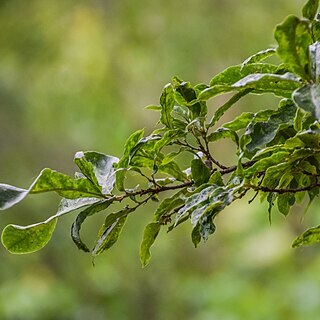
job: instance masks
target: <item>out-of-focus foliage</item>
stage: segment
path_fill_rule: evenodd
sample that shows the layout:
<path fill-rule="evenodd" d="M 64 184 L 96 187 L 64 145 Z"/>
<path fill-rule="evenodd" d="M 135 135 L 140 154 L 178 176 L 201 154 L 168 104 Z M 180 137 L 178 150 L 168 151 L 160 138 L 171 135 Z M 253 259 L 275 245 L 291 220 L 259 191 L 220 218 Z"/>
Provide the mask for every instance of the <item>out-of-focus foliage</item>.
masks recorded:
<path fill-rule="evenodd" d="M 188 1 L 183 3 L 158 1 L 147 2 L 113 1 L 68 1 L 47 3 L 43 1 L 2 1 L 0 11 L 0 92 L 1 150 L 0 175 L 2 181 L 24 185 L 26 180 L 31 182 L 34 173 L 47 166 L 64 171 L 74 171 L 66 161 L 77 149 L 96 149 L 120 156 L 125 139 L 130 132 L 150 122 L 148 112 L 140 112 L 144 105 L 157 103 L 158 93 L 165 82 L 175 73 L 195 83 L 207 78 L 228 65 L 241 62 L 247 56 L 273 42 L 270 29 L 289 12 L 298 13 L 303 1 L 242 1 Z M 138 247 L 132 244 L 139 242 L 144 224 L 129 220 L 126 228 L 132 237 L 119 240 L 119 245 L 106 256 L 97 260 L 96 267 L 92 267 L 86 256 L 76 252 L 65 236 L 73 219 L 66 218 L 57 228 L 55 235 L 45 251 L 34 255 L 21 257 L 10 256 L 1 248 L 1 263 L 0 316 L 4 319 L 174 319 L 182 317 L 186 319 L 316 319 L 320 307 L 318 269 L 319 261 L 314 254 L 318 247 L 291 252 L 288 248 L 294 232 L 303 228 L 296 218 L 285 223 L 275 220 L 271 229 L 266 228 L 266 208 L 248 211 L 246 205 L 237 203 L 225 212 L 214 240 L 194 251 L 184 229 L 161 239 L 154 248 L 154 263 L 142 271 L 138 262 Z M 16 212 L 25 212 L 23 219 L 26 224 L 42 220 L 52 214 L 51 209 L 57 198 L 44 196 L 41 200 L 32 199 L 3 215 L 1 225 L 22 219 Z M 241 111 L 252 111 L 273 99 L 261 101 L 259 106 L 251 105 L 249 97 L 241 105 Z M 221 159 L 230 160 L 230 149 L 224 143 L 219 150 Z M 99 217 L 93 217 L 86 229 L 86 234 L 96 235 L 95 225 Z M 155 207 L 147 207 L 140 215 L 147 221 Z"/>

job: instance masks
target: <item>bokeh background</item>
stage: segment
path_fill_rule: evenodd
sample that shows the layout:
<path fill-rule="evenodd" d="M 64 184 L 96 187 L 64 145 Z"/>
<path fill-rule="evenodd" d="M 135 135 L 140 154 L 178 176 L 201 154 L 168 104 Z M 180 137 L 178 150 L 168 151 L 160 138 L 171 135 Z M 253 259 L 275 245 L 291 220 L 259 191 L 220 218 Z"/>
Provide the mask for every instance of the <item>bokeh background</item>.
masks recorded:
<path fill-rule="evenodd" d="M 155 112 L 143 110 L 144 105 L 157 104 L 163 86 L 175 75 L 193 83 L 208 82 L 213 75 L 228 65 L 240 63 L 251 54 L 275 43 L 272 33 L 274 26 L 290 13 L 299 14 L 304 0 L 202 0 L 166 1 L 98 0 L 30 1 L 2 0 L 0 6 L 0 181 L 27 188 L 42 168 L 49 167 L 72 175 L 75 168 L 72 162 L 73 154 L 80 150 L 95 150 L 120 157 L 126 137 L 135 130 L 144 127 L 150 132 L 156 120 Z M 141 269 L 138 253 L 144 225 L 150 220 L 155 207 L 150 205 L 132 216 L 116 246 L 96 260 L 96 266 L 92 267 L 90 255 L 78 251 L 70 239 L 69 230 L 75 214 L 61 218 L 50 243 L 42 251 L 29 255 L 11 255 L 0 247 L 0 319 L 97 319 L 147 319 L 154 320 L 189 319 L 195 320 L 318 319 L 320 310 L 320 246 L 294 250 L 290 247 L 292 239 L 307 226 L 318 222 L 319 203 L 314 203 L 305 217 L 301 207 L 296 207 L 289 218 L 282 217 L 274 209 L 273 224 L 269 226 L 266 205 L 257 201 L 248 207 L 247 198 L 226 209 L 217 220 L 217 233 L 195 250 L 191 242 L 188 223 L 170 234 L 162 232 L 153 250 L 153 259 L 147 268 Z M 59 199 L 54 194 L 27 198 L 15 207 L 1 214 L 0 228 L 8 223 L 27 224 L 42 221 L 55 212 Z M 243 111 L 276 107 L 276 98 L 248 97 L 224 117 L 225 121 Z M 91 218 L 83 229 L 85 239 L 92 242 L 104 217 L 98 215 Z M 221 160 L 231 161 L 233 150 L 225 143 L 216 148 Z M 219 104 L 217 100 L 211 103 L 213 109 Z"/>

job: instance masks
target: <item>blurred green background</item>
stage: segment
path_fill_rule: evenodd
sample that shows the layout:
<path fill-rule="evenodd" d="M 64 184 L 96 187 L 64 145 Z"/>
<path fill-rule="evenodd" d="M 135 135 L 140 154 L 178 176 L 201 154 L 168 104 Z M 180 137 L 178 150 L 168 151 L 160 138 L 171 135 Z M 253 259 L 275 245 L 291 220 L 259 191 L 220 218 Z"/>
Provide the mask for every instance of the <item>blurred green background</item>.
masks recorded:
<path fill-rule="evenodd" d="M 157 118 L 155 112 L 143 110 L 146 105 L 157 104 L 163 86 L 174 74 L 193 83 L 208 82 L 214 74 L 230 64 L 238 64 L 251 54 L 274 44 L 272 29 L 290 13 L 299 14 L 304 0 L 243 0 L 129 1 L 98 0 L 30 1 L 2 0 L 0 4 L 0 181 L 27 188 L 42 168 L 49 167 L 72 175 L 75 168 L 72 162 L 73 154 L 80 150 L 94 150 L 121 157 L 123 145 L 128 134 L 144 126 L 149 132 Z M 320 246 L 293 250 L 290 246 L 292 239 L 305 227 L 317 222 L 318 203 L 314 204 L 301 223 L 303 208 L 296 207 L 286 220 L 275 211 L 272 227 L 268 225 L 267 208 L 258 201 L 248 207 L 248 198 L 229 207 L 218 217 L 216 234 L 197 249 L 193 248 L 188 224 L 167 235 L 163 232 L 153 249 L 153 258 L 146 270 L 140 267 L 138 252 L 144 225 L 150 220 L 155 206 L 149 206 L 132 216 L 116 246 L 96 260 L 96 266 L 92 267 L 90 255 L 78 251 L 70 239 L 69 230 L 75 214 L 61 219 L 50 243 L 40 252 L 25 256 L 11 255 L 0 247 L 0 319 L 148 319 L 152 320 L 191 319 L 199 320 L 276 319 L 318 319 L 320 310 Z M 59 199 L 53 194 L 28 199 L 1 215 L 1 229 L 8 223 L 25 224 L 42 221 L 55 212 Z M 275 97 L 248 97 L 223 119 L 227 120 L 245 110 L 275 107 Z M 104 214 L 91 218 L 83 229 L 86 241 L 93 241 Z M 221 159 L 230 160 L 234 151 L 224 143 L 217 150 Z"/>

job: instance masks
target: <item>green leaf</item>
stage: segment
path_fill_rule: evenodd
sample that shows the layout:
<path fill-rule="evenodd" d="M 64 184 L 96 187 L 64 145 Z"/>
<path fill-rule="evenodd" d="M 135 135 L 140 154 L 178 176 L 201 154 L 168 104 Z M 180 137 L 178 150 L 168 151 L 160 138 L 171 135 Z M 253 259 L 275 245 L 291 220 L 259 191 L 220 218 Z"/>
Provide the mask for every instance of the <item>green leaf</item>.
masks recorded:
<path fill-rule="evenodd" d="M 207 108 L 206 104 L 202 102 L 191 103 L 197 99 L 197 92 L 199 93 L 207 87 L 206 85 L 200 84 L 195 89 L 191 86 L 190 82 L 183 81 L 177 77 L 173 77 L 174 88 L 175 92 L 175 98 L 178 103 L 182 106 L 188 107 L 190 110 L 192 115 L 192 119 L 203 116 L 206 116 L 207 112 Z"/>
<path fill-rule="evenodd" d="M 215 171 L 211 176 L 209 180 L 210 185 L 211 184 L 214 184 L 220 186 L 224 186 L 224 182 L 222 178 L 222 175 L 220 171 Z"/>
<path fill-rule="evenodd" d="M 235 142 L 238 146 L 239 143 L 239 139 L 237 133 L 234 131 L 226 128 L 220 127 L 222 128 L 219 128 L 215 131 L 210 134 L 207 139 L 208 139 L 209 142 L 214 142 L 219 140 L 222 139 L 228 138 Z"/>
<path fill-rule="evenodd" d="M 293 91 L 299 87 L 300 83 L 296 77 L 289 73 L 283 75 L 271 74 L 253 74 L 249 75 L 242 79 L 232 85 L 232 87 L 238 90 L 251 89 L 255 93 L 259 94 L 266 93 L 272 93 L 277 96 L 286 98 L 290 98 Z"/>
<path fill-rule="evenodd" d="M 85 178 L 81 178 L 74 180 L 68 176 L 59 172 L 52 170 L 47 168 L 47 169 L 42 170 L 40 174 L 36 179 L 29 189 L 29 194 L 34 194 L 53 191 L 57 193 L 61 196 L 65 198 L 72 199 L 84 197 L 91 197 L 104 198 L 104 195 L 100 191 L 98 187 L 92 184 L 89 180 Z"/>
<path fill-rule="evenodd" d="M 173 128 L 173 118 L 171 114 L 173 110 L 175 101 L 173 88 L 171 82 L 164 87 L 160 99 L 161 108 L 162 106 L 161 113 L 160 122 L 169 128 Z"/>
<path fill-rule="evenodd" d="M 216 228 L 214 223 L 213 222 L 211 217 L 207 217 L 207 216 L 203 218 L 200 223 L 199 223 L 193 228 L 191 236 L 192 236 L 192 241 L 196 248 L 199 243 L 201 243 L 200 242 L 202 238 L 205 242 L 207 240 L 209 236 L 215 232 Z"/>
<path fill-rule="evenodd" d="M 125 208 L 115 213 L 110 214 L 106 217 L 105 222 L 99 232 L 99 237 L 92 251 L 92 256 L 94 257 L 98 255 L 112 247 L 117 241 L 123 228 L 127 218 L 128 214 L 134 211 L 134 208 L 125 207 Z"/>
<path fill-rule="evenodd" d="M 164 164 L 159 165 L 158 170 L 159 168 L 159 171 L 166 173 L 170 175 L 179 181 L 181 181 L 183 182 L 187 180 L 187 175 L 181 170 L 179 166 L 175 161 L 171 161 L 171 162 Z"/>
<path fill-rule="evenodd" d="M 293 91 L 299 87 L 300 83 L 296 77 L 292 74 L 288 73 L 281 75 L 275 74 L 259 73 L 251 74 L 243 78 L 231 85 L 215 85 L 210 87 L 206 89 L 200 93 L 198 99 L 201 100 L 207 100 L 211 98 L 220 94 L 227 93 L 233 91 L 242 91 L 248 89 L 254 93 L 261 94 L 268 93 L 272 93 L 277 96 L 286 98 L 290 98 Z"/>
<path fill-rule="evenodd" d="M 291 100 L 282 100 L 279 106 L 279 109 L 272 114 L 266 121 L 260 122 L 255 123 L 252 130 L 250 133 L 251 142 L 246 146 L 248 152 L 252 152 L 256 149 L 266 145 L 268 143 L 273 140 L 277 133 L 281 125 L 282 129 L 283 125 L 290 126 L 292 125 L 295 117 L 296 111 L 296 107 Z"/>
<path fill-rule="evenodd" d="M 161 226 L 162 225 L 158 222 L 151 222 L 146 226 L 144 231 L 143 238 L 140 248 L 140 260 L 143 267 L 147 266 L 149 264 L 151 257 L 150 249 L 151 247 L 154 243 L 159 233 Z"/>
<path fill-rule="evenodd" d="M 308 0 L 305 5 L 304 5 L 302 10 L 303 16 L 304 17 L 307 19 L 312 20 L 314 19 L 317 13 L 319 5 L 319 0 Z"/>
<path fill-rule="evenodd" d="M 77 210 L 86 206 L 88 206 L 98 202 L 101 202 L 101 199 L 95 198 L 85 198 L 69 199 L 63 198 L 60 203 L 58 208 L 57 215 L 63 215 L 70 212 Z"/>
<path fill-rule="evenodd" d="M 313 44 L 309 46 L 309 49 L 311 61 L 311 75 L 314 82 L 319 83 L 320 77 L 320 44 L 318 41 Z"/>
<path fill-rule="evenodd" d="M 314 227 L 307 230 L 302 234 L 295 239 L 292 244 L 292 247 L 295 248 L 299 247 L 303 245 L 310 245 L 315 243 L 320 242 L 320 226 L 316 226 L 318 227 Z"/>
<path fill-rule="evenodd" d="M 140 149 L 146 147 L 151 142 L 153 142 L 158 141 L 162 139 L 162 136 L 159 134 L 152 134 L 146 137 L 141 138 L 136 145 L 131 151 L 130 156 L 130 161 Z"/>
<path fill-rule="evenodd" d="M 260 73 L 266 74 L 274 74 L 278 72 L 278 67 L 277 65 L 261 63 L 251 63 L 253 64 L 239 65 L 229 67 L 223 71 L 212 78 L 210 82 L 211 87 L 218 85 L 231 85 L 237 82 L 248 75 Z"/>
<path fill-rule="evenodd" d="M 126 174 L 126 170 L 124 169 L 127 169 L 130 161 L 130 156 L 133 150 L 143 136 L 144 132 L 143 128 L 133 133 L 127 140 L 124 147 L 124 154 L 123 156 L 119 161 L 117 166 L 118 170 L 116 172 L 116 185 L 118 190 L 120 191 L 124 191 L 124 181 Z"/>
<path fill-rule="evenodd" d="M 242 64 L 242 69 L 247 65 L 260 62 L 266 59 L 271 56 L 272 56 L 276 53 L 276 49 L 272 48 L 270 48 L 268 49 L 262 50 L 246 59 Z M 253 73 L 258 73 L 256 72 L 255 72 Z"/>
<path fill-rule="evenodd" d="M 279 44 L 277 52 L 280 57 L 286 65 L 289 70 L 299 76 L 303 79 L 308 80 L 310 79 L 310 75 L 308 74 L 309 66 L 309 57 L 308 46 L 312 44 L 313 42 L 309 29 L 309 22 L 305 21 L 301 21 L 297 16 L 289 15 L 283 23 L 277 26 L 275 32 L 275 38 Z"/>
<path fill-rule="evenodd" d="M 281 163 L 286 161 L 289 157 L 291 152 L 287 151 L 280 151 L 275 153 L 268 157 L 262 159 L 258 161 L 253 165 L 247 169 L 243 170 L 246 177 L 252 177 L 250 176 L 255 175 L 258 173 L 266 170 L 270 167 Z"/>
<path fill-rule="evenodd" d="M 190 219 L 194 227 L 192 233 L 192 241 L 196 247 L 202 238 L 205 242 L 210 235 L 214 233 L 216 228 L 213 222 L 213 218 L 234 200 L 233 194 L 234 190 L 233 188 L 225 187 L 215 187 L 209 194 L 208 201 L 203 201 L 193 210 L 192 210 Z"/>
<path fill-rule="evenodd" d="M 144 108 L 148 110 L 161 111 L 162 107 L 157 105 L 149 105 Z"/>
<path fill-rule="evenodd" d="M 286 193 L 278 195 L 277 200 L 277 205 L 280 212 L 281 213 L 286 216 L 287 216 L 291 207 L 295 202 L 295 198 L 294 194 Z"/>
<path fill-rule="evenodd" d="M 210 169 L 205 165 L 201 159 L 195 159 L 191 161 L 191 169 L 192 177 L 194 181 L 195 186 L 197 187 L 205 183 L 209 180 L 211 173 L 210 174 Z"/>
<path fill-rule="evenodd" d="M 163 223 L 163 216 L 166 215 L 170 214 L 172 211 L 185 203 L 185 198 L 188 194 L 188 192 L 186 188 L 179 191 L 170 197 L 164 199 L 160 204 L 156 210 L 154 214 L 154 222 L 159 222 Z"/>
<path fill-rule="evenodd" d="M 165 132 L 163 136 L 156 142 L 154 146 L 153 151 L 156 154 L 158 154 L 162 149 L 163 148 L 169 144 L 174 140 L 185 136 L 187 134 L 183 131 L 178 129 L 173 129 Z"/>
<path fill-rule="evenodd" d="M 198 97 L 198 100 L 202 100 L 205 101 L 213 97 L 218 95 L 227 93 L 232 91 L 236 91 L 237 90 L 230 85 L 215 85 L 208 88 L 207 88 L 200 93 Z"/>
<path fill-rule="evenodd" d="M 1 239 L 4 246 L 10 253 L 18 254 L 22 254 L 31 253 L 39 250 L 45 246 L 49 241 L 55 228 L 57 222 L 57 218 L 49 218 L 47 221 L 27 226 L 10 225 L 6 226 L 2 233 Z"/>
<path fill-rule="evenodd" d="M 186 147 L 181 147 L 178 151 L 174 152 L 169 152 L 171 153 L 166 154 L 162 161 L 161 160 L 162 165 L 164 165 L 174 160 L 174 159 L 185 151 L 188 151 L 188 148 Z"/>
<path fill-rule="evenodd" d="M 83 211 L 79 213 L 76 219 L 73 223 L 71 229 L 71 237 L 74 242 L 79 249 L 84 251 L 86 252 L 90 252 L 90 251 L 83 241 L 81 239 L 80 234 L 80 230 L 83 223 L 86 219 L 88 217 L 109 207 L 115 199 L 114 197 L 98 203 L 93 204 L 89 207 Z"/>
<path fill-rule="evenodd" d="M 227 110 L 228 110 L 237 102 L 243 97 L 249 93 L 250 93 L 251 89 L 247 89 L 239 92 L 233 95 L 234 96 L 227 101 L 227 102 L 217 109 L 215 113 L 207 127 L 209 128 L 214 126 L 217 123 Z"/>
<path fill-rule="evenodd" d="M 294 120 L 294 128 L 297 132 L 302 130 L 303 126 L 303 121 L 306 113 L 301 109 L 299 108 L 297 108 L 296 113 Z"/>
<path fill-rule="evenodd" d="M 178 224 L 181 219 L 188 215 L 190 211 L 194 210 L 199 204 L 208 200 L 210 194 L 215 190 L 215 186 L 210 185 L 206 184 L 202 184 L 204 185 L 199 186 L 190 196 L 185 199 L 183 208 L 182 206 L 177 213 L 175 224 L 176 225 Z"/>
<path fill-rule="evenodd" d="M 15 187 L 10 185 L 4 184 L 0 184 L 0 210 L 4 210 L 9 208 L 24 199 L 27 194 L 28 194 L 28 190 L 23 189 Z"/>
<path fill-rule="evenodd" d="M 296 105 L 302 109 L 306 111 L 311 113 L 316 119 L 320 120 L 320 84 L 314 84 L 310 85 L 306 85 L 296 90 L 293 94 L 292 98 Z"/>
<path fill-rule="evenodd" d="M 257 122 L 258 121 L 263 121 L 267 120 L 274 111 L 275 110 L 263 110 L 257 113 L 245 112 L 244 112 L 233 120 L 229 122 L 224 124 L 223 127 L 234 131 L 237 131 L 248 127 L 248 126 L 253 120 Z"/>
<path fill-rule="evenodd" d="M 68 176 L 50 169 L 43 169 L 28 190 L 23 189 L 5 184 L 0 184 L 0 210 L 7 209 L 21 201 L 26 197 L 28 193 L 33 194 L 48 192 L 56 192 L 61 196 L 70 199 L 74 199 L 84 197 L 104 198 L 104 196 L 97 187 L 92 184 L 89 180 L 82 178 L 74 180 Z"/>
<path fill-rule="evenodd" d="M 112 192 L 114 185 L 116 179 L 115 174 L 114 164 L 120 160 L 115 157 L 96 152 L 77 152 L 74 157 L 74 161 L 77 165 L 83 174 L 95 185 L 101 190 L 103 194 L 109 194 Z"/>
<path fill-rule="evenodd" d="M 320 23 L 317 17 L 315 21 L 314 19 L 311 23 L 312 33 L 315 41 L 320 41 Z"/>

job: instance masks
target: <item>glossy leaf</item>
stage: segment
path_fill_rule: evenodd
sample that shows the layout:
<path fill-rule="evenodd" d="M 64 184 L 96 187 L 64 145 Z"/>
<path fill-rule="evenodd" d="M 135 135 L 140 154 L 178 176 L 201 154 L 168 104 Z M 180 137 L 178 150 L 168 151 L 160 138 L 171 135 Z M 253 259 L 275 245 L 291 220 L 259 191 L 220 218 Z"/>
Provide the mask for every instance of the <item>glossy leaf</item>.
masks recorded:
<path fill-rule="evenodd" d="M 0 210 L 4 210 L 9 208 L 24 199 L 27 194 L 28 194 L 28 190 L 23 189 L 15 187 L 10 185 L 4 184 L 0 184 Z"/>
<path fill-rule="evenodd" d="M 76 219 L 73 223 L 71 229 L 71 237 L 74 242 L 78 248 L 86 252 L 90 252 L 89 248 L 86 245 L 81 239 L 80 234 L 80 230 L 83 223 L 86 219 L 88 217 L 92 215 L 105 209 L 111 205 L 114 200 L 114 198 L 110 198 L 102 202 L 96 203 L 92 205 L 83 211 L 79 213 Z"/>
<path fill-rule="evenodd" d="M 171 162 L 164 164 L 159 165 L 158 170 L 159 168 L 159 171 L 166 173 L 170 175 L 179 181 L 181 181 L 183 182 L 187 180 L 187 175 L 181 170 L 179 166 L 175 161 L 171 161 Z"/>
<path fill-rule="evenodd" d="M 296 90 L 293 94 L 292 98 L 296 105 L 302 109 L 306 111 L 311 113 L 315 118 L 319 120 L 320 118 L 320 84 L 313 84 L 311 85 L 306 85 Z"/>
<path fill-rule="evenodd" d="M 169 128 L 173 128 L 173 119 L 171 113 L 173 110 L 175 101 L 173 88 L 171 84 L 167 84 L 164 88 L 161 95 L 160 100 L 161 108 L 162 106 L 161 113 L 160 122 Z"/>
<path fill-rule="evenodd" d="M 296 17 L 297 16 L 290 15 L 282 24 L 278 25 L 275 31 L 275 38 L 279 44 L 277 52 L 280 57 L 286 65 L 289 70 L 299 76 L 303 79 L 310 80 L 310 75 L 308 74 L 309 66 L 309 57 L 308 46 L 312 44 L 313 42 L 309 29 L 309 24 L 307 21 L 303 21 Z"/>
<path fill-rule="evenodd" d="M 239 139 L 237 134 L 235 131 L 225 128 L 221 127 L 223 128 L 219 128 L 215 131 L 211 133 L 208 137 L 208 141 L 210 142 L 214 142 L 219 140 L 222 139 L 228 138 L 235 142 L 238 146 L 239 142 Z"/>
<path fill-rule="evenodd" d="M 130 160 L 130 155 L 132 151 L 138 143 L 141 138 L 143 137 L 144 131 L 143 129 L 135 132 L 128 138 L 125 144 L 124 149 L 124 153 L 123 157 L 119 160 L 117 167 L 118 169 L 116 172 L 116 185 L 118 190 L 120 191 L 124 191 L 124 181 L 126 173 L 126 168 L 127 170 Z"/>
<path fill-rule="evenodd" d="M 314 82 L 319 83 L 320 77 L 320 41 L 319 43 L 318 41 L 313 44 L 309 46 L 309 49 L 311 61 L 311 75 Z"/>
<path fill-rule="evenodd" d="M 320 242 L 320 226 L 319 226 L 308 229 L 304 232 L 293 241 L 292 246 L 294 248 L 301 247 L 299 246 L 306 245 L 310 245 L 315 243 Z"/>
<path fill-rule="evenodd" d="M 268 119 L 273 113 L 275 111 L 271 110 L 263 110 L 257 113 L 245 112 L 244 112 L 233 120 L 227 123 L 223 124 L 223 127 L 234 131 L 237 131 L 248 127 L 249 124 L 254 121 L 256 122 L 260 121 L 264 121 Z"/>
<path fill-rule="evenodd" d="M 237 91 L 230 85 L 215 85 L 208 88 L 207 88 L 200 93 L 198 97 L 198 100 L 202 100 L 204 101 L 209 100 L 209 99 L 218 95 L 228 93 L 233 91 Z"/>
<path fill-rule="evenodd" d="M 164 222 L 163 216 L 168 215 L 175 209 L 184 204 L 185 203 L 185 199 L 188 194 L 187 190 L 186 189 L 182 189 L 176 193 L 171 196 L 164 199 L 163 200 L 160 204 L 156 210 L 154 214 L 154 222 Z"/>
<path fill-rule="evenodd" d="M 209 183 L 212 184 L 220 186 L 224 186 L 224 183 L 221 172 L 219 171 L 215 171 L 211 176 L 209 180 Z"/>
<path fill-rule="evenodd" d="M 207 127 L 209 128 L 212 127 L 219 121 L 226 111 L 227 111 L 237 102 L 243 97 L 249 93 L 250 93 L 251 89 L 247 89 L 239 92 L 233 95 L 234 96 L 227 101 L 227 102 L 217 109 L 215 113 Z"/>
<path fill-rule="evenodd" d="M 149 105 L 144 108 L 148 110 L 161 111 L 162 107 L 157 105 Z"/>
<path fill-rule="evenodd" d="M 77 152 L 74 158 L 75 163 L 76 163 L 83 174 L 95 185 L 99 187 L 103 194 L 109 194 L 112 192 L 114 185 L 116 179 L 114 166 L 119 160 L 118 158 L 100 153 L 96 152 Z"/>
<path fill-rule="evenodd" d="M 242 69 L 247 65 L 260 62 L 266 59 L 271 56 L 272 56 L 276 53 L 276 49 L 272 48 L 270 48 L 258 52 L 255 54 L 254 54 L 245 60 L 242 64 Z M 256 73 L 258 72 L 253 72 Z"/>
<path fill-rule="evenodd" d="M 259 122 L 255 123 L 252 130 L 250 133 L 251 142 L 246 146 L 248 152 L 252 152 L 257 148 L 264 146 L 268 143 L 273 140 L 281 125 L 285 125 L 288 126 L 292 125 L 296 114 L 296 106 L 289 100 L 284 100 L 279 104 L 279 109 L 270 116 L 267 121 Z"/>
<path fill-rule="evenodd" d="M 87 206 L 95 204 L 95 203 L 103 201 L 103 200 L 96 198 L 85 198 L 69 199 L 63 198 L 60 203 L 58 209 L 57 213 L 59 216 L 79 209 Z"/>
<path fill-rule="evenodd" d="M 66 175 L 50 169 L 43 169 L 30 188 L 29 193 L 33 194 L 53 191 L 57 193 L 61 196 L 65 198 L 74 199 L 81 197 L 95 197 L 102 198 L 104 197 L 97 186 L 93 185 L 88 179 L 82 178 L 74 180 Z"/>
<path fill-rule="evenodd" d="M 99 237 L 92 251 L 92 254 L 94 257 L 98 255 L 112 247 L 117 241 L 123 228 L 127 218 L 128 214 L 135 210 L 131 208 L 125 207 L 124 209 L 119 211 L 119 212 L 108 215 L 106 219 L 104 224 L 99 232 Z"/>
<path fill-rule="evenodd" d="M 82 178 L 74 180 L 68 176 L 50 169 L 44 169 L 32 184 L 28 190 L 23 189 L 4 184 L 0 184 L 0 209 L 3 210 L 12 206 L 24 199 L 28 193 L 34 194 L 48 192 L 55 192 L 64 198 L 74 199 L 82 197 L 91 197 L 102 198 L 104 197 L 100 190 L 86 179 Z"/>
<path fill-rule="evenodd" d="M 252 89 L 254 93 L 272 93 L 277 96 L 286 98 L 290 98 L 293 91 L 299 87 L 300 83 L 297 78 L 296 78 L 291 74 L 288 73 L 283 75 L 269 74 L 253 74 L 249 75 L 235 83 L 232 87 L 239 89 Z"/>
<path fill-rule="evenodd" d="M 295 198 L 294 194 L 286 193 L 278 195 L 277 200 L 277 205 L 280 212 L 281 213 L 286 216 L 287 216 L 291 207 L 295 202 Z"/>
<path fill-rule="evenodd" d="M 10 225 L 6 226 L 2 233 L 1 241 L 4 246 L 10 253 L 18 254 L 22 254 L 31 253 L 39 250 L 45 246 L 49 241 L 55 228 L 57 222 L 57 218 L 49 218 L 47 221 L 27 226 Z"/>
<path fill-rule="evenodd" d="M 210 84 L 211 87 L 218 85 L 231 85 L 235 83 L 249 75 L 262 73 L 265 74 L 274 74 L 278 72 L 278 67 L 277 65 L 261 63 L 251 63 L 251 64 L 231 66 L 215 76 L 211 79 Z"/>
<path fill-rule="evenodd" d="M 302 10 L 303 16 L 304 17 L 307 19 L 312 20 L 314 19 L 317 13 L 319 5 L 319 0 L 308 0 L 305 5 L 304 5 Z"/>
<path fill-rule="evenodd" d="M 191 161 L 191 171 L 193 180 L 196 187 L 197 187 L 207 182 L 208 182 L 209 179 L 211 174 L 210 170 L 204 163 L 201 159 L 195 159 Z"/>
<path fill-rule="evenodd" d="M 258 161 L 250 167 L 244 171 L 246 176 L 250 178 L 253 174 L 257 174 L 260 172 L 267 170 L 269 167 L 274 166 L 281 163 L 286 161 L 290 154 L 290 152 L 288 151 L 280 151 L 273 154 L 269 157 L 264 158 Z"/>
<path fill-rule="evenodd" d="M 187 134 L 183 131 L 178 129 L 172 129 L 174 130 L 170 130 L 166 131 L 164 135 L 154 144 L 153 151 L 156 154 L 158 154 L 162 149 L 163 148 L 169 144 L 174 140 L 185 136 Z"/>
<path fill-rule="evenodd" d="M 193 228 L 191 236 L 192 237 L 192 241 L 195 247 L 200 243 L 200 242 L 202 238 L 205 242 L 207 240 L 210 235 L 214 233 L 216 229 L 215 225 L 210 217 L 204 217 L 204 219 L 202 219 L 200 223 L 199 223 Z"/>
<path fill-rule="evenodd" d="M 154 243 L 159 233 L 161 226 L 162 225 L 158 222 L 151 222 L 146 226 L 144 231 L 143 238 L 140 248 L 140 260 L 143 267 L 147 266 L 149 264 L 151 257 L 150 249 L 151 247 Z"/>

